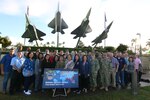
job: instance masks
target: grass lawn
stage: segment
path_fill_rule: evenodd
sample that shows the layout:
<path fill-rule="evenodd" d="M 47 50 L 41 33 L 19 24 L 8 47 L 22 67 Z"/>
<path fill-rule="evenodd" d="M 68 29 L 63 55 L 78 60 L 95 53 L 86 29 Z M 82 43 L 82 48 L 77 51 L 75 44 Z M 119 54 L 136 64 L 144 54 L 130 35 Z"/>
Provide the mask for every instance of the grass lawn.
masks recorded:
<path fill-rule="evenodd" d="M 90 92 L 90 91 L 87 93 L 82 93 L 79 95 L 78 95 L 74 93 L 69 94 L 67 97 L 57 97 L 53 98 L 52 95 L 52 93 L 48 90 L 44 92 L 46 93 L 34 93 L 30 96 L 27 96 L 22 93 L 16 94 L 12 96 L 8 95 L 9 94 L 3 95 L 5 94 L 0 94 L 0 100 L 150 100 L 150 88 L 148 85 L 147 87 L 143 87 L 139 89 L 138 94 L 139 95 L 132 95 L 131 90 L 124 89 L 122 90 L 110 90 L 109 92 L 101 91 L 103 90 L 98 90 L 94 92 Z"/>

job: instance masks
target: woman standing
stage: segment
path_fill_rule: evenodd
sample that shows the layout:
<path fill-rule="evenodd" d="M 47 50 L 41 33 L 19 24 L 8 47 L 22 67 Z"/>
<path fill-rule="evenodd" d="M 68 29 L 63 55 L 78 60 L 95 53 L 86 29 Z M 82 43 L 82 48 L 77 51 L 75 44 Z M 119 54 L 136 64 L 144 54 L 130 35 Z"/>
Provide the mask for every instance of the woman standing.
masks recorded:
<path fill-rule="evenodd" d="M 72 55 L 70 53 L 67 57 L 67 59 L 65 63 L 65 68 L 63 69 L 67 69 L 72 70 L 74 66 L 74 63 L 72 59 Z M 67 91 L 67 94 L 71 92 L 71 91 L 70 87 Z"/>
<path fill-rule="evenodd" d="M 135 66 L 134 62 L 134 58 L 133 57 L 129 57 L 129 63 L 127 67 L 128 77 L 127 75 L 128 82 L 128 84 L 129 86 L 131 82 L 132 84 L 132 80 L 131 79 L 133 78 L 131 78 L 134 72 Z"/>
<path fill-rule="evenodd" d="M 60 54 L 59 59 L 57 63 L 55 68 L 65 68 L 65 63 L 63 55 L 61 55 Z"/>
<path fill-rule="evenodd" d="M 81 90 L 83 90 L 86 94 L 87 92 L 87 90 L 89 86 L 89 82 L 90 72 L 90 65 L 88 61 L 87 60 L 87 56 L 85 55 L 82 56 L 82 60 L 79 70 L 79 80 L 80 84 L 79 82 L 80 87 L 79 85 L 80 91 L 76 93 L 80 94 Z"/>
<path fill-rule="evenodd" d="M 51 68 L 51 64 L 49 58 L 50 58 L 49 54 L 46 54 L 43 61 L 42 60 L 41 68 L 41 72 L 42 76 L 44 73 L 44 69 L 47 68 Z"/>
<path fill-rule="evenodd" d="M 31 84 L 33 79 L 32 78 L 34 77 L 32 77 L 34 73 L 34 63 L 35 65 L 33 58 L 33 52 L 29 52 L 27 56 L 27 58 L 24 63 L 23 71 L 21 72 L 23 72 L 24 80 L 24 92 L 26 95 L 30 95 L 31 93 L 30 89 L 29 91 L 30 84 Z"/>
<path fill-rule="evenodd" d="M 52 65 L 51 63 L 51 68 L 55 68 L 59 59 L 59 56 L 57 55 L 55 55 L 53 61 Z"/>
<path fill-rule="evenodd" d="M 39 53 L 39 54 L 35 61 L 35 87 L 34 91 L 37 92 L 40 88 L 41 90 L 41 84 L 42 86 L 41 81 L 41 66 L 44 56 L 43 58 L 43 53 Z"/>
<path fill-rule="evenodd" d="M 71 69 L 72 70 L 74 66 L 74 63 L 72 59 L 72 55 L 70 54 L 67 56 L 67 60 L 65 62 L 65 69 Z"/>
<path fill-rule="evenodd" d="M 75 54 L 74 60 L 74 64 L 75 64 L 73 69 L 78 69 L 79 71 L 80 65 L 80 56 L 77 54 Z"/>
<path fill-rule="evenodd" d="M 77 54 L 75 54 L 74 59 L 74 64 L 75 64 L 73 69 L 75 69 L 79 71 L 80 65 L 80 56 Z M 76 88 L 75 87 L 74 92 L 76 92 L 80 89 L 78 88 Z"/>

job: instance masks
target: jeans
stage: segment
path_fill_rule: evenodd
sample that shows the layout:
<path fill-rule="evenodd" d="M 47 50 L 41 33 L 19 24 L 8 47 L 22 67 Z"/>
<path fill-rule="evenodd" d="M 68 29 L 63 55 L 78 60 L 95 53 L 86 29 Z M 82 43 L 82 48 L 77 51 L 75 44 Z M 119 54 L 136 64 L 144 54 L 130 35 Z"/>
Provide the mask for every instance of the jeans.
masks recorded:
<path fill-rule="evenodd" d="M 10 77 L 11 79 L 12 74 L 11 70 L 10 72 L 4 72 L 3 87 L 3 91 L 6 92 L 7 88 L 7 84 Z"/>
<path fill-rule="evenodd" d="M 119 85 L 124 86 L 124 71 L 118 71 L 116 74 L 116 81 L 117 85 L 121 84 Z M 121 82 L 120 83 L 120 81 L 121 81 Z"/>
<path fill-rule="evenodd" d="M 26 93 L 29 89 L 30 85 L 32 82 L 32 80 L 33 76 L 28 76 L 30 77 L 24 77 L 24 89 Z"/>

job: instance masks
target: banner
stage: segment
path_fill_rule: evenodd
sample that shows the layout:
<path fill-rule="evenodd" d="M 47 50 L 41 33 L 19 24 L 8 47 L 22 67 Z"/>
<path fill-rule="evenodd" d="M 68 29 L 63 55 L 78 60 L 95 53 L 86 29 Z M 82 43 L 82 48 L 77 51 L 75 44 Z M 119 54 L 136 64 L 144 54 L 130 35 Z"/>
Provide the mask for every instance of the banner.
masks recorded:
<path fill-rule="evenodd" d="M 43 81 L 42 88 L 78 88 L 78 70 L 73 70 L 59 69 L 55 69 L 45 68 L 44 71 Z"/>

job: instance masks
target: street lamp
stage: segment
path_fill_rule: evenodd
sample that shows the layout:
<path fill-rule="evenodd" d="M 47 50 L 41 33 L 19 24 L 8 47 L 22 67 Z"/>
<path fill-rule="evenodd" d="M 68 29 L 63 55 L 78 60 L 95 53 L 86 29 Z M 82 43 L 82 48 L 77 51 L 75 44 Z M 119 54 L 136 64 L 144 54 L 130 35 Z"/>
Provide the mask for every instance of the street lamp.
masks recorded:
<path fill-rule="evenodd" d="M 142 34 L 138 33 L 135 35 L 139 35 L 139 42 L 140 48 L 139 46 L 139 51 L 140 57 L 142 55 L 142 51 L 141 48 L 142 50 L 141 43 L 141 35 Z"/>

